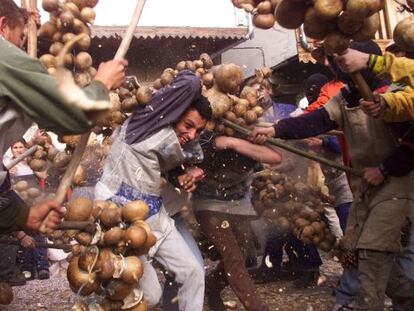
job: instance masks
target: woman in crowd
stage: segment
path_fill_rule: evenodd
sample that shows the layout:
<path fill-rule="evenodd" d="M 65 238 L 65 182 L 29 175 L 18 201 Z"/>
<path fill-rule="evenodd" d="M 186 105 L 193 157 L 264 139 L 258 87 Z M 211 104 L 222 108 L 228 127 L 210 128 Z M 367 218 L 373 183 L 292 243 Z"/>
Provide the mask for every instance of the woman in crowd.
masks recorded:
<path fill-rule="evenodd" d="M 25 247 L 20 257 L 21 268 L 26 279 L 32 279 L 36 276 L 40 279 L 45 279 L 49 278 L 49 264 L 47 254 L 47 249 L 43 248 L 35 248 L 35 243 L 46 243 L 46 238 L 40 235 L 31 236 L 22 231 L 15 233 L 21 241 L 22 246 Z M 13 184 L 23 180 L 27 182 L 30 187 L 41 189 L 44 187 L 44 183 L 47 176 L 47 171 L 39 172 L 34 172 L 30 167 L 25 159 L 20 162 L 12 168 L 9 171 L 11 175 Z M 11 148 L 12 156 L 12 160 L 19 156 L 26 151 L 26 142 L 23 138 L 13 144 Z M 43 135 L 43 131 L 38 131 L 35 135 Z M 14 265 L 16 264 L 11 262 L 9 263 Z"/>

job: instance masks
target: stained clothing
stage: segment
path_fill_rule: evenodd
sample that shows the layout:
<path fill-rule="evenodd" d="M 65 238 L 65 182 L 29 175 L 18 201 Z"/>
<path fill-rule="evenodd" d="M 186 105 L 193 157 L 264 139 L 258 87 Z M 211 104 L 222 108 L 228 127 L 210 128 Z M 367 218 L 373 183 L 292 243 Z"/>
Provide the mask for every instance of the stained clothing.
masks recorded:
<path fill-rule="evenodd" d="M 59 134 L 80 134 L 89 130 L 91 125 L 82 111 L 66 105 L 58 92 L 54 78 L 50 76 L 38 60 L 31 57 L 0 36 L 0 153 L 4 154 L 12 144 L 21 138 L 34 121 L 41 127 Z M 29 208 L 19 203 L 8 188 L 7 173 L 4 168 L 0 168 L 0 183 L 1 187 L 0 210 L 0 232 L 15 231 L 23 228 L 27 220 Z M 93 81 L 88 87 L 84 89 L 89 97 L 98 100 L 109 100 L 108 93 L 104 85 L 97 81 Z"/>
<path fill-rule="evenodd" d="M 347 241 L 364 256 L 358 268 L 358 278 L 361 289 L 358 294 L 357 305 L 357 310 L 382 310 L 383 297 L 387 280 L 389 287 L 394 289 L 387 294 L 392 298 L 407 294 L 403 303 L 411 304 L 414 288 L 414 283 L 408 279 L 399 277 L 403 274 L 400 267 L 394 264 L 401 251 L 401 230 L 406 223 L 414 220 L 414 196 L 412 192 L 414 181 L 411 171 L 406 171 L 406 175 L 400 177 L 390 176 L 380 185 L 376 187 L 368 187 L 362 183 L 361 179 L 353 176 L 352 184 L 355 188 L 353 205 L 350 212 L 346 235 Z M 342 94 L 338 94 L 326 104 L 323 108 L 302 117 L 301 126 L 305 123 L 309 132 L 308 137 L 320 134 L 320 128 L 316 130 L 304 120 L 312 120 L 313 114 L 318 114 L 319 118 L 325 119 L 329 129 L 339 127 L 343 129 L 346 140 L 349 144 L 352 162 L 354 167 L 360 170 L 367 167 L 378 167 L 388 158 L 397 152 L 402 152 L 388 124 L 382 120 L 370 118 L 358 107 L 348 107 L 345 99 Z M 276 132 L 279 137 L 283 133 L 282 138 L 294 137 L 298 125 L 297 120 L 284 119 L 283 130 L 279 132 L 276 124 Z"/>
<path fill-rule="evenodd" d="M 358 276 L 357 269 L 353 268 L 346 268 L 344 271 L 335 290 L 336 302 L 341 305 L 345 305 L 354 303 L 356 299 L 358 291 Z M 399 273 L 396 267 L 400 267 L 400 271 L 403 271 L 405 275 L 402 279 L 406 276 L 414 282 L 414 228 L 412 225 L 409 237 L 409 242 L 402 252 L 396 259 L 396 264 L 394 267 L 397 273 L 397 278 Z M 399 303 L 405 304 L 405 301 L 397 297 L 393 300 L 393 309 L 396 311 L 404 311 L 411 310 L 414 308 L 409 308 Z M 392 287 L 386 290 L 392 295 L 393 292 Z M 391 272 L 391 276 L 395 273 Z M 382 276 L 382 271 L 380 273 Z"/>
<path fill-rule="evenodd" d="M 391 53 L 386 53 L 382 56 L 377 56 L 371 55 L 370 60 L 370 67 L 373 73 L 382 76 L 388 77 L 393 82 L 403 83 L 405 86 L 400 92 L 390 92 L 379 95 L 386 101 L 386 108 L 382 118 L 389 122 L 401 122 L 409 120 L 414 117 L 414 60 L 403 57 L 397 57 Z"/>
<path fill-rule="evenodd" d="M 213 149 L 214 135 L 206 132 L 200 138 L 200 143 L 203 149 L 204 160 L 199 166 L 205 171 L 205 178 L 199 182 L 193 196 L 193 205 L 200 228 L 221 256 L 221 260 L 216 269 L 206 277 L 206 291 L 210 297 L 218 295 L 229 284 L 245 308 L 250 311 L 264 311 L 268 309 L 259 296 L 245 266 L 249 228 L 249 221 L 257 215 L 252 206 L 249 194 L 249 189 L 254 166 L 257 161 L 231 150 L 217 150 Z"/>
<path fill-rule="evenodd" d="M 171 84 L 157 91 L 146 105 L 139 105 L 130 118 L 126 133 L 126 141 L 128 144 L 139 143 L 161 129 L 172 125 L 177 122 L 182 115 L 189 107 L 193 102 L 201 96 L 201 80 L 194 75 L 191 71 L 183 70 L 176 77 Z"/>
<path fill-rule="evenodd" d="M 332 80 L 324 85 L 321 89 L 319 96 L 316 101 L 312 102 L 304 111 L 305 114 L 319 109 L 325 105 L 330 99 L 339 93 L 344 86 L 344 83 L 338 80 Z M 348 147 L 346 142 L 342 136 L 338 138 L 341 147 L 343 163 L 348 166 L 350 165 L 349 154 Z"/>
<path fill-rule="evenodd" d="M 173 241 L 175 247 L 184 241 L 187 247 L 179 246 L 180 250 L 180 257 L 184 258 L 186 267 L 191 267 L 199 277 L 195 278 L 191 280 L 193 288 L 203 288 L 204 293 L 204 260 L 196 242 L 188 227 L 186 220 L 181 215 L 180 210 L 185 206 L 191 209 L 191 202 L 189 199 L 189 193 L 182 190 L 178 193 L 176 189 L 171 183 L 168 182 L 162 190 L 162 197 L 165 208 L 169 216 L 173 218 L 175 227 L 178 233 L 176 236 L 181 236 L 182 240 L 180 239 Z M 162 306 L 164 311 L 177 311 L 179 310 L 177 302 L 174 302 L 174 297 L 176 297 L 181 285 L 176 282 L 174 273 L 183 273 L 180 271 L 176 271 L 173 273 L 170 271 L 166 271 L 165 275 L 166 279 L 164 285 L 162 296 Z M 200 296 L 196 297 L 192 299 L 204 298 Z M 155 278 L 152 282 L 158 282 Z M 198 305 L 199 301 L 194 304 Z M 152 284 L 148 284 L 149 288 Z"/>
<path fill-rule="evenodd" d="M 111 200 L 121 206 L 125 205 L 127 202 L 135 200 L 142 200 L 148 204 L 150 210 L 149 215 L 147 220 L 150 225 L 153 232 L 157 238 L 157 243 L 151 252 L 155 252 L 158 247 L 171 230 L 171 226 L 170 221 L 165 221 L 163 215 L 159 215 L 162 205 L 161 192 L 160 185 L 161 173 L 166 172 L 184 162 L 184 157 L 177 136 L 171 127 L 164 128 L 140 143 L 130 145 L 125 142 L 125 133 L 129 120 L 126 120 L 124 125 L 114 132 L 113 137 L 113 143 L 104 167 L 103 174 L 100 180 L 95 187 L 95 199 L 107 200 Z"/>
<path fill-rule="evenodd" d="M 203 149 L 204 157 L 204 161 L 199 165 L 205 172 L 205 177 L 202 181 L 198 183 L 197 187 L 194 193 L 194 200 L 219 200 L 231 205 L 230 201 L 236 201 L 245 199 L 250 186 L 250 181 L 256 161 L 253 160 L 232 150 L 215 150 L 213 144 L 215 136 L 207 131 L 200 136 L 200 143 Z M 227 211 L 228 213 L 241 214 L 247 214 L 236 207 Z"/>
<path fill-rule="evenodd" d="M 194 283 L 194 279 L 203 278 L 204 272 L 198 263 L 195 257 L 191 261 L 194 265 L 188 264 L 187 259 L 183 254 L 193 256 L 189 248 L 175 227 L 173 219 L 166 212 L 162 201 L 160 184 L 161 174 L 185 163 L 185 155 L 170 121 L 181 117 L 175 114 L 180 110 L 182 115 L 189 106 L 200 94 L 200 79 L 192 73 L 186 72 L 175 78 L 170 87 L 161 90 L 162 98 L 155 96 L 154 101 L 164 101 L 170 104 L 167 108 L 162 105 L 153 107 L 155 110 L 147 124 L 139 124 L 138 120 L 145 120 L 140 110 L 132 114 L 113 134 L 113 142 L 103 170 L 102 176 L 95 188 L 95 199 L 111 200 L 121 206 L 130 201 L 141 200 L 147 203 L 149 207 L 149 214 L 146 220 L 157 240 L 156 245 L 150 249 L 148 256 L 154 258 L 168 271 L 174 274 L 176 282 L 181 284 L 178 294 L 178 302 L 180 311 L 201 311 L 203 307 L 204 289 L 204 282 Z M 151 306 L 157 304 L 161 297 L 161 291 L 157 276 L 148 258 L 141 257 L 144 261 L 144 275 L 140 282 L 140 286 Z M 166 109 L 175 117 L 171 118 L 164 114 Z M 157 124 L 158 120 L 163 125 L 160 129 Z M 191 102 L 185 100 L 184 95 L 191 99 Z M 167 124 L 161 122 L 164 118 L 168 120 Z M 186 109 L 182 109 L 180 105 L 184 105 Z"/>
<path fill-rule="evenodd" d="M 217 251 L 218 251 L 222 259 L 217 266 L 206 278 L 206 291 L 210 297 L 219 297 L 222 290 L 229 284 L 236 295 L 245 308 L 250 311 L 268 311 L 269 309 L 261 299 L 259 293 L 249 275 L 245 266 L 248 245 L 249 225 L 249 219 L 243 216 L 238 215 L 215 212 L 204 210 L 196 214 L 201 229 Z"/>
<path fill-rule="evenodd" d="M 382 165 L 385 172 L 389 175 L 399 176 L 405 172 L 412 170 L 414 166 L 414 149 L 410 147 L 414 140 L 412 136 L 412 125 L 410 122 L 390 124 L 386 126 L 382 126 L 382 130 L 388 138 L 392 138 L 396 147 L 398 139 L 402 141 L 397 148 L 393 148 L 393 153 L 388 154 L 388 157 L 384 158 L 382 163 L 378 163 L 377 166 Z M 278 137 L 286 139 L 299 139 L 316 136 L 342 126 L 334 120 L 332 120 L 325 107 L 311 113 L 294 118 L 286 119 L 282 120 L 274 126 Z M 356 167 L 365 168 L 364 161 L 359 165 L 354 162 L 365 157 L 363 151 L 353 150 L 350 150 L 350 156 L 352 160 L 352 164 Z M 359 141 L 363 144 L 369 140 L 369 133 L 364 139 Z M 376 150 L 371 150 L 371 152 L 382 151 L 382 146 L 376 146 Z M 360 111 L 359 107 L 346 109 L 350 110 Z M 341 94 L 336 97 L 340 99 L 345 102 Z M 371 130 L 375 130 L 375 124 Z M 351 142 L 347 140 L 348 144 L 351 145 Z M 394 137 L 392 132 L 396 133 Z"/>
<path fill-rule="evenodd" d="M 202 311 L 204 298 L 204 270 L 201 266 L 178 230 L 174 227 L 171 231 L 165 238 L 162 244 L 157 251 L 152 257 L 164 267 L 164 269 L 170 272 L 175 276 L 175 280 L 180 286 L 178 293 L 178 306 L 180 311 Z M 157 305 L 161 298 L 162 291 L 157 274 L 151 263 L 153 258 L 141 257 L 144 264 L 144 273 L 139 283 L 140 289 L 144 292 L 144 296 L 151 307 Z M 165 210 L 156 215 L 165 215 Z M 151 222 L 148 222 L 151 227 Z"/>

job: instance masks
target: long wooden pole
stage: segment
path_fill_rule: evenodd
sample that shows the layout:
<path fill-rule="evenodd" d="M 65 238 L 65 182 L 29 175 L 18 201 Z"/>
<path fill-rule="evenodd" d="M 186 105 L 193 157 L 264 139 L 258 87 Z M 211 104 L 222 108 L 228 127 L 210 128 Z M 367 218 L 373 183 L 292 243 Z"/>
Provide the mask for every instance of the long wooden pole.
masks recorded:
<path fill-rule="evenodd" d="M 273 138 L 268 138 L 266 143 L 283 149 L 304 157 L 329 166 L 337 169 L 343 171 L 347 172 L 358 177 L 362 177 L 362 172 L 354 168 L 348 167 L 322 157 L 306 152 L 302 150 L 281 142 Z M 227 126 L 231 127 L 236 131 L 244 135 L 248 136 L 251 134 L 251 130 L 227 120 L 223 119 L 222 118 L 222 122 Z"/>
<path fill-rule="evenodd" d="M 374 100 L 374 96 L 372 91 L 360 72 L 354 72 L 356 73 L 351 73 L 349 74 L 351 77 L 353 81 L 358 87 L 360 94 L 364 99 L 368 101 L 372 101 Z"/>
<path fill-rule="evenodd" d="M 56 195 L 56 200 L 61 204 L 63 203 L 67 192 L 70 187 L 75 173 L 78 166 L 80 162 L 88 141 L 90 134 L 90 132 L 82 135 L 78 144 L 75 149 L 68 167 L 59 185 Z M 134 13 L 131 20 L 124 37 L 118 49 L 114 59 L 124 58 L 128 50 L 133 37 L 144 7 L 146 0 L 138 0 L 137 4 L 135 8 Z M 40 232 L 47 232 L 47 228 L 46 226 L 48 219 L 43 222 Z"/>
<path fill-rule="evenodd" d="M 71 185 L 73 177 L 80 162 L 84 151 L 86 147 L 90 134 L 90 132 L 81 136 L 80 140 L 75 149 L 68 167 L 61 181 L 56 194 L 56 199 L 59 203 L 63 204 L 67 191 Z M 145 2 L 145 0 L 139 0 L 137 4 L 132 18 L 125 35 L 115 56 L 114 59 L 122 58 L 126 55 L 134 34 L 134 32 L 141 16 Z"/>
<path fill-rule="evenodd" d="M 35 58 L 37 58 L 37 26 L 35 18 L 32 13 L 29 15 L 28 26 L 28 38 L 27 51 L 29 55 Z M 32 12 L 36 12 L 37 10 L 37 0 L 29 0 L 29 4 L 28 9 Z"/>

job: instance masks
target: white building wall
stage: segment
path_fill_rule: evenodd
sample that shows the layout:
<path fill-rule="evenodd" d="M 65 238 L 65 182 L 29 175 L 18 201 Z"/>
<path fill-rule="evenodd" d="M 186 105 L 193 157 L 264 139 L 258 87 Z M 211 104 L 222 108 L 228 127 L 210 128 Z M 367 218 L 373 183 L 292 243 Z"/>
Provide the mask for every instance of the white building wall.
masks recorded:
<path fill-rule="evenodd" d="M 245 76 L 250 76 L 254 74 L 254 69 L 265 66 L 272 67 L 297 54 L 297 50 L 295 34 L 293 30 L 287 30 L 282 28 L 278 25 L 276 25 L 271 29 L 267 30 L 255 29 L 253 39 L 246 41 L 222 54 L 222 63 L 234 63 L 240 66 L 244 69 Z"/>

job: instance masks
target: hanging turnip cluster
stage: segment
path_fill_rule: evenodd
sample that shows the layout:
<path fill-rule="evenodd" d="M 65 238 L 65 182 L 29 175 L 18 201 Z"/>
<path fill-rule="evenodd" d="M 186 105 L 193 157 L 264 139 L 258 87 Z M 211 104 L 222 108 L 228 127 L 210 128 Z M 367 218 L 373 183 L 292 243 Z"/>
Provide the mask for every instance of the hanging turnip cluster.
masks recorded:
<path fill-rule="evenodd" d="M 112 109 L 99 124 L 104 127 L 108 127 L 113 128 L 123 124 L 129 113 L 132 113 L 139 105 L 145 105 L 149 102 L 156 91 L 170 84 L 178 73 L 183 70 L 188 70 L 192 71 L 203 80 L 204 85 L 207 87 L 211 87 L 213 80 L 213 76 L 210 70 L 213 66 L 213 62 L 208 54 L 203 53 L 198 60 L 190 61 L 182 61 L 177 64 L 176 69 L 170 68 L 164 69 L 160 77 L 155 80 L 152 86 L 140 85 L 135 77 L 129 77 L 121 87 L 110 93 L 110 97 L 112 105 Z"/>
<path fill-rule="evenodd" d="M 379 27 L 380 19 L 378 12 L 383 8 L 383 1 L 379 0 L 273 0 L 260 1 L 256 0 L 232 0 L 234 5 L 254 14 L 253 21 L 257 27 L 266 29 L 272 27 L 275 21 L 281 26 L 288 29 L 294 29 L 298 28 L 303 24 L 305 33 L 308 37 L 319 40 L 324 40 L 324 45 L 328 54 L 341 53 L 348 47 L 351 40 L 360 41 L 366 41 L 373 38 Z"/>
<path fill-rule="evenodd" d="M 92 66 L 92 58 L 90 54 L 86 52 L 89 48 L 91 43 L 90 30 L 90 25 L 94 24 L 95 16 L 94 8 L 99 0 L 42 0 L 42 6 L 45 11 L 49 12 L 50 19 L 40 27 L 38 34 L 40 38 L 46 39 L 49 44 L 49 53 L 42 55 L 40 58 L 41 63 L 46 67 L 49 73 L 53 75 L 56 70 L 56 57 L 63 48 L 63 45 L 79 34 L 86 34 L 82 40 L 78 41 L 72 53 L 65 54 L 64 61 L 64 66 L 74 72 L 75 81 L 78 85 L 83 86 L 88 85 L 96 74 L 96 70 Z"/>
<path fill-rule="evenodd" d="M 400 21 L 395 28 L 393 34 L 393 38 L 396 44 L 403 50 L 413 52 L 414 50 L 414 26 L 413 28 L 414 20 L 414 16 L 409 16 Z M 405 6 L 403 2 L 398 2 L 404 6 L 402 8 L 410 13 L 414 13 L 414 0 L 405 0 Z"/>
<path fill-rule="evenodd" d="M 75 305 L 75 310 L 119 310 L 140 311 L 147 310 L 147 304 L 143 299 L 142 293 L 139 289 L 138 283 L 143 274 L 143 264 L 139 257 L 148 253 L 149 249 L 156 244 L 156 239 L 149 226 L 144 220 L 148 216 L 149 208 L 143 201 L 133 201 L 128 203 L 121 208 L 111 201 L 92 201 L 85 198 L 78 198 L 69 201 L 66 205 L 65 221 L 94 221 L 97 225 L 97 229 L 93 234 L 88 231 L 71 230 L 63 232 L 59 231 L 53 232 L 50 237 L 56 245 L 63 243 L 67 244 L 74 240 L 78 243 L 72 247 L 72 254 L 67 273 L 67 277 L 72 290 L 82 296 L 96 295 L 94 300 L 80 301 Z"/>
<path fill-rule="evenodd" d="M 324 210 L 324 205 L 332 199 L 327 198 L 318 191 L 313 189 L 304 183 L 299 181 L 295 181 L 284 174 L 271 170 L 265 170 L 255 174 L 252 184 L 253 204 L 257 212 L 281 230 L 286 231 L 292 231 L 294 235 L 306 244 L 314 244 L 324 251 L 331 251 L 335 244 L 336 239 L 321 216 Z"/>
<path fill-rule="evenodd" d="M 268 29 L 273 27 L 276 21 L 274 14 L 277 4 L 282 0 L 267 0 L 263 1 L 251 0 L 232 0 L 232 2 L 236 7 L 244 9 L 247 12 L 253 14 L 253 21 L 254 25 L 258 28 L 264 29 Z"/>
<path fill-rule="evenodd" d="M 379 0 L 333 0 L 297 1 L 281 0 L 276 8 L 275 13 L 276 20 L 283 28 L 294 29 L 299 27 L 303 24 L 305 33 L 308 37 L 319 40 L 324 40 L 324 48 L 328 54 L 341 53 L 349 46 L 351 40 L 358 41 L 365 41 L 374 38 L 379 26 L 380 21 L 379 12 L 383 7 L 383 1 Z"/>
<path fill-rule="evenodd" d="M 249 86 L 245 86 L 240 92 L 240 88 L 244 78 L 242 69 L 238 66 L 234 64 L 223 64 L 213 68 L 213 83 L 211 87 L 203 91 L 203 95 L 207 97 L 212 105 L 213 115 L 214 118 L 222 118 L 243 126 L 250 126 L 256 123 L 263 114 L 264 110 L 260 105 L 259 97 L 257 90 Z M 219 133 L 229 136 L 234 136 L 235 132 L 232 128 L 226 126 L 218 121 L 210 121 L 207 125 L 207 129 L 214 130 Z M 265 79 L 269 78 L 272 72 L 267 67 L 262 70 L 257 71 L 262 74 L 261 78 Z"/>

